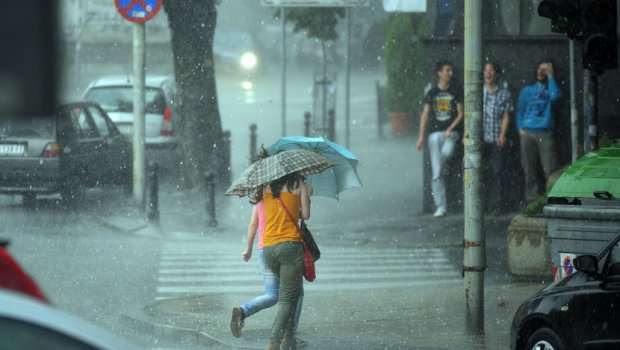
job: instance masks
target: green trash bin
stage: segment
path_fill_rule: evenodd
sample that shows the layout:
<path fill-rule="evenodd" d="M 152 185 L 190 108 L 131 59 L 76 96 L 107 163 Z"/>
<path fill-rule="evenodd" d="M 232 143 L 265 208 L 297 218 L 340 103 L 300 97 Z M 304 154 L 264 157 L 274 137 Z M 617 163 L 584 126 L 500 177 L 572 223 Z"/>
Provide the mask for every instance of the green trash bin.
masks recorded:
<path fill-rule="evenodd" d="M 547 203 L 543 211 L 548 220 L 548 232 L 553 272 L 556 279 L 573 273 L 572 259 L 578 255 L 598 253 L 606 244 L 620 233 L 620 145 L 615 145 L 610 147 L 602 148 L 587 154 L 580 158 L 565 171 L 555 184 L 548 194 Z"/>

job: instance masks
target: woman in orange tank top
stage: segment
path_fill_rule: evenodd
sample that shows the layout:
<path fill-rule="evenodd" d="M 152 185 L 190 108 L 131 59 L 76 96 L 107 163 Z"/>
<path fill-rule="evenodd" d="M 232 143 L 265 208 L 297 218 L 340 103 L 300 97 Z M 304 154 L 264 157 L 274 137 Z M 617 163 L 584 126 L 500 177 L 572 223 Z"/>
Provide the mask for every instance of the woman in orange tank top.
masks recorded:
<path fill-rule="evenodd" d="M 272 328 L 270 340 L 266 349 L 296 349 L 292 326 L 302 283 L 303 257 L 303 241 L 297 230 L 297 221 L 301 218 L 305 220 L 310 219 L 310 203 L 308 189 L 300 175 L 293 173 L 273 181 L 263 188 L 263 200 L 266 224 L 263 239 L 263 252 L 266 266 L 280 279 L 278 309 Z M 293 218 L 288 217 L 287 210 Z"/>

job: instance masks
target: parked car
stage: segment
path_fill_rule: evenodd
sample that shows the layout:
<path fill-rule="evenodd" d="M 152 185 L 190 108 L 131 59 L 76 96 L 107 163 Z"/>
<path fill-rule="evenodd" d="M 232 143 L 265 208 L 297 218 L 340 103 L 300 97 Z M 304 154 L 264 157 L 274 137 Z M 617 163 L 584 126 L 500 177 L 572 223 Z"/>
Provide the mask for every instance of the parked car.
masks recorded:
<path fill-rule="evenodd" d="M 140 348 L 125 340 L 98 326 L 62 311 L 48 304 L 45 304 L 24 295 L 0 289 L 0 349 L 23 350 L 41 349 L 56 350 L 65 350 L 69 349 L 76 350 L 136 350 Z"/>
<path fill-rule="evenodd" d="M 147 76 L 145 80 L 145 144 L 147 148 L 175 148 L 177 143 L 174 133 L 175 109 L 175 84 L 173 78 L 166 76 Z M 106 76 L 93 81 L 84 92 L 83 99 L 96 102 L 106 111 L 121 133 L 126 136 L 129 141 L 133 143 L 133 101 L 134 97 L 133 84 L 133 77 L 127 76 Z"/>
<path fill-rule="evenodd" d="M 37 194 L 61 193 L 62 199 L 67 202 L 74 198 L 81 186 L 91 187 L 108 184 L 122 184 L 131 189 L 132 179 L 132 154 L 131 145 L 120 133 L 105 112 L 94 102 L 77 102 L 60 106 L 52 117 L 0 119 L 0 193 L 23 195 L 24 203 L 28 204 L 35 200 Z"/>
<path fill-rule="evenodd" d="M 586 255 L 579 256 L 572 261 L 577 272 L 551 284 L 521 304 L 513 319 L 511 331 L 511 349 L 516 350 L 545 350 L 620 349 L 620 234 L 596 256 Z"/>

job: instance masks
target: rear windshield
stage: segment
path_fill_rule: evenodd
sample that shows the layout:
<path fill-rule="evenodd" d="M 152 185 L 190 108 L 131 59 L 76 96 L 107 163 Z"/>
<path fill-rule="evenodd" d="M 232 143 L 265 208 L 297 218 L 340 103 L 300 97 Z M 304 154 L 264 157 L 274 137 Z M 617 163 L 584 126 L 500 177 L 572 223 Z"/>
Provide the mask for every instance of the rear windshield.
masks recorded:
<path fill-rule="evenodd" d="M 129 86 L 121 86 L 117 87 L 99 87 L 90 89 L 85 96 L 86 100 L 97 102 L 106 112 L 133 112 L 133 98 L 134 96 L 133 87 Z M 163 114 L 166 106 L 165 97 L 161 89 L 153 88 L 145 88 L 145 113 Z"/>
<path fill-rule="evenodd" d="M 54 136 L 54 118 L 44 117 L 39 118 L 33 117 L 35 118 L 24 118 L 4 119 L 0 119 L 0 138 L 22 137 L 37 138 L 48 138 Z"/>

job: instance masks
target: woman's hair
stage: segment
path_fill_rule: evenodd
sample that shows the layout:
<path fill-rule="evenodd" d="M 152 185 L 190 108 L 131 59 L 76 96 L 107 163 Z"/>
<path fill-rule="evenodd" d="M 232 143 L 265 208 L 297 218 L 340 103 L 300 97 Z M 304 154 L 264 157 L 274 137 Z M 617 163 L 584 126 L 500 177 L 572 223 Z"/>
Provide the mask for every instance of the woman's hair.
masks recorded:
<path fill-rule="evenodd" d="M 250 203 L 254 205 L 261 201 L 263 199 L 263 195 L 264 185 L 263 186 L 259 186 L 254 193 L 250 195 Z M 251 161 L 255 162 L 265 158 L 269 156 L 269 155 L 267 151 L 264 147 L 262 144 L 261 148 Z"/>
<path fill-rule="evenodd" d="M 275 180 L 270 183 L 271 191 L 274 197 L 279 198 L 281 192 L 285 185 L 289 190 L 297 189 L 298 185 L 302 178 L 300 174 L 296 172 L 284 176 Z"/>

